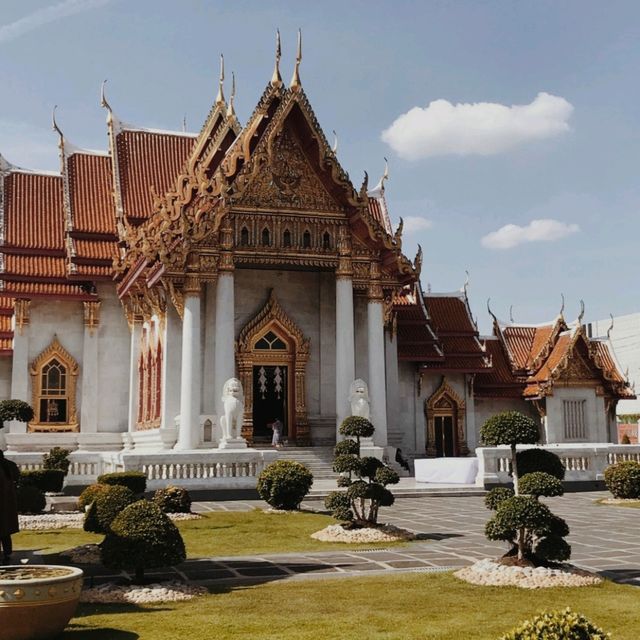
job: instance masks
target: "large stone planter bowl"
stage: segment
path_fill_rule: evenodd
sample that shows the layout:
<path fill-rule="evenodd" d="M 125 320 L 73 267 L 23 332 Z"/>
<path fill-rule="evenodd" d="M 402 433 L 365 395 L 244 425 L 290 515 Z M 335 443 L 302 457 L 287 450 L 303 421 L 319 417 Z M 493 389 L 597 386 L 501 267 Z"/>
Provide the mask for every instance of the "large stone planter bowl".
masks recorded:
<path fill-rule="evenodd" d="M 9 565 L 0 568 L 0 636 L 4 640 L 37 640 L 54 637 L 62 632 L 75 612 L 81 592 L 83 572 L 77 568 L 55 565 Z"/>

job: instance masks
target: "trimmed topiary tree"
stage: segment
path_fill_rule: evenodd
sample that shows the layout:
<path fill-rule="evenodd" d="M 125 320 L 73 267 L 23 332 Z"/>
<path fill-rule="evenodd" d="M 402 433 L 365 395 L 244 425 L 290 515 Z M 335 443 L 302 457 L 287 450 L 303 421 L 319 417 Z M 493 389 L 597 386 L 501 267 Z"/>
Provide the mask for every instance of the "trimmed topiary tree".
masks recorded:
<path fill-rule="evenodd" d="M 5 422 L 13 421 L 26 422 L 30 422 L 34 417 L 34 412 L 31 406 L 27 402 L 20 400 L 13 399 L 9 400 L 4 400 L 0 401 L 0 428 L 3 428 Z"/>
<path fill-rule="evenodd" d="M 125 508 L 111 523 L 110 531 L 101 545 L 101 558 L 105 567 L 117 570 L 133 571 L 135 575 L 135 582 L 139 584 L 143 582 L 145 569 L 173 566 L 182 562 L 186 559 L 185 545 L 178 529 L 156 504 L 147 500 L 139 500 Z"/>
<path fill-rule="evenodd" d="M 481 441 L 486 446 L 493 446 L 508 445 L 511 449 L 511 464 L 515 493 L 518 494 L 518 486 L 519 474 L 516 448 L 518 444 L 536 444 L 539 440 L 539 431 L 538 426 L 532 418 L 516 411 L 508 411 L 494 415 L 485 422 L 481 429 Z"/>
<path fill-rule="evenodd" d="M 595 625 L 580 614 L 572 612 L 568 607 L 562 611 L 543 612 L 530 620 L 524 622 L 507 634 L 502 636 L 499 640 L 606 640 L 612 636 Z"/>
<path fill-rule="evenodd" d="M 190 513 L 192 501 L 188 491 L 185 488 L 169 485 L 163 489 L 157 489 L 153 497 L 153 502 L 165 513 Z"/>
<path fill-rule="evenodd" d="M 95 533 L 104 534 L 108 534 L 112 523 L 119 513 L 124 510 L 127 506 L 135 502 L 135 497 L 132 491 L 126 487 L 118 485 L 110 486 L 105 485 L 107 489 L 96 494 L 86 513 L 84 523 L 84 530 Z"/>
<path fill-rule="evenodd" d="M 399 475 L 376 457 L 360 457 L 360 438 L 371 437 L 376 429 L 368 419 L 356 416 L 346 417 L 340 427 L 340 433 L 348 438 L 336 444 L 334 451 L 335 456 L 333 470 L 341 474 L 336 483 L 347 490 L 331 492 L 325 499 L 325 505 L 336 519 L 350 522 L 356 526 L 376 526 L 380 507 L 393 505 L 394 496 L 386 486 L 399 483 Z"/>
<path fill-rule="evenodd" d="M 43 492 L 55 493 L 59 493 L 62 489 L 64 481 L 65 472 L 59 469 L 38 469 L 34 470 L 22 470 L 20 473 L 20 482 L 25 485 L 30 484 L 35 486 Z"/>
<path fill-rule="evenodd" d="M 20 483 L 17 488 L 16 492 L 17 504 L 17 509 L 19 514 L 38 514 L 42 512 L 46 505 L 46 499 L 43 491 L 33 484 L 26 484 Z"/>
<path fill-rule="evenodd" d="M 69 456 L 70 454 L 70 450 L 59 447 L 53 447 L 48 453 L 43 455 L 43 469 L 48 470 L 62 470 L 65 476 L 66 476 L 68 472 L 70 464 Z"/>
<path fill-rule="evenodd" d="M 93 503 L 98 495 L 106 491 L 110 490 L 111 486 L 109 485 L 99 483 L 95 483 L 88 486 L 83 490 L 78 499 L 78 507 L 80 511 L 85 511 L 88 506 Z"/>
<path fill-rule="evenodd" d="M 134 494 L 139 495 L 143 494 L 146 489 L 147 478 L 146 474 L 140 471 L 128 471 L 124 472 L 118 472 L 103 474 L 97 477 L 98 483 L 124 486 L 130 489 Z"/>
<path fill-rule="evenodd" d="M 640 499 L 640 463 L 633 461 L 621 461 L 606 468 L 604 474 L 605 484 L 614 497 L 620 499 Z"/>
<path fill-rule="evenodd" d="M 275 509 L 290 510 L 297 510 L 313 484 L 313 475 L 305 466 L 298 462 L 289 460 L 278 460 L 266 466 L 258 478 L 257 489 L 259 496 Z"/>
<path fill-rule="evenodd" d="M 565 470 L 559 458 L 551 452 L 540 449 L 529 449 L 517 452 L 516 444 L 535 444 L 538 439 L 538 427 L 532 419 L 515 411 L 495 415 L 482 426 L 481 435 L 483 443 L 492 446 L 508 444 L 511 448 L 511 459 L 514 488 L 498 487 L 489 492 L 485 500 L 486 507 L 497 512 L 486 524 L 485 534 L 489 540 L 502 540 L 510 543 L 511 547 L 506 556 L 517 555 L 519 563 L 526 561 L 538 564 L 569 560 L 572 547 L 563 539 L 570 533 L 566 522 L 552 513 L 547 506 L 539 502 L 540 497 L 563 496 L 564 490 L 561 481 L 564 477 Z"/>

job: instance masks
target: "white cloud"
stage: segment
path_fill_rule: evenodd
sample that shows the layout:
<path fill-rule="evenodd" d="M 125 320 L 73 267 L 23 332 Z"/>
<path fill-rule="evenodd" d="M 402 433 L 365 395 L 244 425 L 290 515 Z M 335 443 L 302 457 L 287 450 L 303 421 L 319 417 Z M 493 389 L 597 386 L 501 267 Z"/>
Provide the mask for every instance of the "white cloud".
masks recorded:
<path fill-rule="evenodd" d="M 423 231 L 432 227 L 432 221 L 428 219 L 421 216 L 407 216 L 403 218 L 404 224 L 403 231 L 408 233 Z"/>
<path fill-rule="evenodd" d="M 0 25 L 0 43 L 8 42 L 42 26 L 66 17 L 101 7 L 109 3 L 112 0 L 63 0 L 63 1 L 35 11 L 11 23 L 4 25 Z"/>
<path fill-rule="evenodd" d="M 382 134 L 382 140 L 391 146 L 398 155 L 410 161 L 437 155 L 492 155 L 508 151 L 523 143 L 555 137 L 570 130 L 568 122 L 574 108 L 566 99 L 542 92 L 529 104 L 508 106 L 496 103 L 463 103 L 453 104 L 443 99 L 433 101 L 425 108 L 415 107 L 400 116 Z"/>
<path fill-rule="evenodd" d="M 495 231 L 484 236 L 480 241 L 483 246 L 490 249 L 509 249 L 524 243 L 533 242 L 549 242 L 556 241 L 580 231 L 578 224 L 569 224 L 553 219 L 535 219 L 525 226 L 520 226 L 513 224 L 508 224 Z"/>

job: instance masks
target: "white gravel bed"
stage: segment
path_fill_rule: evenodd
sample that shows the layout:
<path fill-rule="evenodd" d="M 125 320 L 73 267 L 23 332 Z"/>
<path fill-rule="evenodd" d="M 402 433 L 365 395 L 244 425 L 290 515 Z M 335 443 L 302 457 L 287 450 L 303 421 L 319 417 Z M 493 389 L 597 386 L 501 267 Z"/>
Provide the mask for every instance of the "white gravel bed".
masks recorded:
<path fill-rule="evenodd" d="M 565 565 L 560 569 L 554 569 L 542 567 L 523 567 L 503 565 L 490 559 L 483 559 L 469 567 L 465 567 L 455 572 L 453 576 L 472 584 L 486 586 L 515 586 L 527 589 L 536 589 L 540 588 L 589 586 L 601 583 L 603 579 L 596 575 L 577 570 L 569 565 Z"/>
<path fill-rule="evenodd" d="M 84 521 L 84 513 L 80 512 L 62 512 L 58 513 L 50 513 L 35 515 L 19 515 L 19 526 L 20 530 L 38 530 L 71 528 L 82 529 Z M 201 515 L 194 513 L 172 513 L 167 514 L 172 521 L 180 521 L 202 519 Z"/>
<path fill-rule="evenodd" d="M 311 538 L 325 542 L 362 543 L 404 541 L 413 540 L 416 536 L 413 532 L 396 527 L 392 525 L 381 525 L 376 528 L 345 529 L 339 524 L 330 525 L 319 531 L 311 534 Z"/>
<path fill-rule="evenodd" d="M 600 500 L 600 504 L 610 505 L 627 504 L 640 504 L 640 498 L 632 498 L 628 499 L 622 498 L 605 498 Z"/>
<path fill-rule="evenodd" d="M 161 583 L 154 583 L 142 586 L 138 585 L 119 585 L 108 583 L 95 587 L 82 590 L 79 602 L 88 603 L 151 603 L 185 601 L 208 593 L 207 589 L 201 586 L 185 584 L 176 582 L 165 582 Z"/>

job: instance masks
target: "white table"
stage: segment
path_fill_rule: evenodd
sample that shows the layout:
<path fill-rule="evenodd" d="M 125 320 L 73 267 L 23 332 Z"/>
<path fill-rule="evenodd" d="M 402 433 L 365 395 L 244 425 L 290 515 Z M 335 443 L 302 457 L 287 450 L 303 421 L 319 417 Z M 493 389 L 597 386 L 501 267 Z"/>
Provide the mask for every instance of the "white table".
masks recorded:
<path fill-rule="evenodd" d="M 478 459 L 475 457 L 445 457 L 439 458 L 416 459 L 414 462 L 415 468 L 415 481 L 423 483 L 464 484 L 474 484 L 478 471 Z"/>

